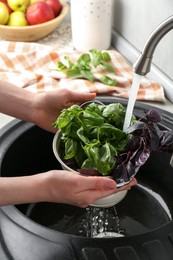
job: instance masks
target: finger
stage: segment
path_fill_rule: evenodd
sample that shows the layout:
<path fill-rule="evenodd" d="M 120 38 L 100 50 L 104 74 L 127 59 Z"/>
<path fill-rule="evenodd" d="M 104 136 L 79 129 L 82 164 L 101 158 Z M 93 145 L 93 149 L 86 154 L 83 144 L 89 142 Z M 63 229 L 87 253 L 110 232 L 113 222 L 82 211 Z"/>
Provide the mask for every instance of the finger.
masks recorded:
<path fill-rule="evenodd" d="M 118 193 L 121 191 L 117 189 L 115 190 L 117 191 L 113 190 L 96 190 L 84 191 L 80 193 L 80 199 L 78 200 L 78 204 L 81 208 L 82 205 L 90 205 L 94 203 L 95 203 L 96 200 L 104 198 L 113 194 Z"/>
<path fill-rule="evenodd" d="M 137 182 L 136 178 L 132 178 L 132 180 L 126 185 L 122 186 L 118 188 L 116 188 L 120 191 L 128 189 L 128 190 L 132 188 L 131 187 L 136 185 L 137 183 Z"/>
<path fill-rule="evenodd" d="M 81 190 L 111 190 L 115 191 L 116 189 L 116 185 L 115 181 L 109 178 L 105 177 L 88 176 L 84 177 L 85 176 L 80 176 L 81 180 L 80 185 Z"/>
<path fill-rule="evenodd" d="M 87 201 L 84 200 L 81 204 L 80 206 L 88 204 L 92 204 L 98 199 L 100 199 L 111 195 L 122 191 L 131 189 L 131 187 L 137 184 L 137 181 L 134 177 L 131 182 L 129 184 L 124 186 L 125 187 L 117 188 L 115 187 L 116 183 L 113 180 L 109 180 L 109 184 L 107 183 L 106 185 L 106 182 L 100 182 L 101 185 L 101 183 L 104 185 L 100 187 L 106 188 L 104 189 L 94 189 L 89 191 L 89 194 L 88 191 L 83 191 L 81 194 L 82 197 L 82 194 L 85 199 L 87 195 Z M 111 181 L 111 187 L 114 189 L 109 189 L 110 185 L 110 181 Z M 114 182 L 114 185 L 112 187 L 112 181 Z M 105 177 L 104 179 L 106 179 Z M 98 186 L 96 187 L 98 188 Z"/>
<path fill-rule="evenodd" d="M 81 189 L 86 190 L 90 189 L 97 190 L 110 190 L 119 191 L 127 189 L 129 189 L 133 186 L 137 184 L 137 182 L 135 178 L 131 179 L 133 180 L 128 184 L 118 188 L 116 188 L 116 182 L 112 179 L 105 177 L 88 176 L 84 177 L 85 176 L 80 176 L 81 179 L 82 177 L 80 184 Z M 83 179 L 84 178 L 86 179 Z"/>
<path fill-rule="evenodd" d="M 77 102 L 79 103 L 94 99 L 96 97 L 96 93 L 80 93 L 76 92 L 72 94 L 70 102 Z"/>
<path fill-rule="evenodd" d="M 135 178 L 134 177 L 130 184 L 126 185 L 125 186 L 120 188 L 116 188 L 116 182 L 106 177 L 83 177 L 81 178 L 85 178 L 85 184 L 83 188 L 81 184 L 80 191 L 81 192 L 76 193 L 76 194 L 78 198 L 77 206 L 81 207 L 85 207 L 88 205 L 92 204 L 98 199 L 100 199 L 111 195 L 125 190 L 129 190 L 131 187 L 132 186 L 137 184 L 137 182 Z M 82 184 L 84 184 L 83 180 L 81 183 Z M 82 192 L 81 190 L 82 188 Z"/>

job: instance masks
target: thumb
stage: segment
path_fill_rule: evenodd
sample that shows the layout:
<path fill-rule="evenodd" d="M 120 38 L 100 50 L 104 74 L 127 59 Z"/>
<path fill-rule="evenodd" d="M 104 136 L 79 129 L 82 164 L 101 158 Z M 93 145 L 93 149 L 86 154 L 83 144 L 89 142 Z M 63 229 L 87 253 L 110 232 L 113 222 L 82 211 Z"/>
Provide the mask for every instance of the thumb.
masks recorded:
<path fill-rule="evenodd" d="M 71 96 L 71 100 L 69 101 L 76 102 L 80 103 L 78 102 L 83 102 L 94 99 L 96 97 L 96 93 L 86 93 L 76 92 Z"/>
<path fill-rule="evenodd" d="M 107 177 L 99 177 L 93 176 L 89 176 L 87 177 L 83 177 L 86 178 L 85 185 L 83 188 L 87 190 L 97 190 L 101 191 L 106 190 L 114 190 L 115 192 L 116 188 L 116 184 L 115 181 Z"/>

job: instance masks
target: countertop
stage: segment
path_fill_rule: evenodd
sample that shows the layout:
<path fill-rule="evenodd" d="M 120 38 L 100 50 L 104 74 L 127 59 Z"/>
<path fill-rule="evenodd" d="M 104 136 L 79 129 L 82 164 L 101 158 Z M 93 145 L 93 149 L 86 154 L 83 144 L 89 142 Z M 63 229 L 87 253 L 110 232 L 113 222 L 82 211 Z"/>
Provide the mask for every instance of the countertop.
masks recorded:
<path fill-rule="evenodd" d="M 50 45 L 57 48 L 62 48 L 66 47 L 73 48 L 71 37 L 71 25 L 69 21 L 69 17 L 66 18 L 57 28 L 53 33 L 43 39 L 38 41 L 38 43 L 49 45 Z M 172 113 L 173 111 L 173 104 L 167 100 L 166 101 L 163 105 L 163 103 L 149 102 L 143 102 L 143 103 L 151 105 L 155 107 L 157 107 L 170 112 Z M 10 121 L 14 119 L 13 117 L 7 116 L 0 113 L 0 128 L 2 127 Z M 0 41 L 2 42 L 3 40 L 0 36 Z"/>
<path fill-rule="evenodd" d="M 67 16 L 64 20 L 57 28 L 53 33 L 42 39 L 36 42 L 38 43 L 47 45 L 55 47 L 61 49 L 59 48 L 64 48 L 64 46 L 69 46 L 67 47 L 72 48 L 71 31 L 71 26 L 69 21 L 69 17 Z M 0 128 L 1 128 L 6 124 L 15 118 L 0 113 Z M 3 40 L 2 36 L 1 38 L 0 36 L 0 42 L 4 41 Z"/>

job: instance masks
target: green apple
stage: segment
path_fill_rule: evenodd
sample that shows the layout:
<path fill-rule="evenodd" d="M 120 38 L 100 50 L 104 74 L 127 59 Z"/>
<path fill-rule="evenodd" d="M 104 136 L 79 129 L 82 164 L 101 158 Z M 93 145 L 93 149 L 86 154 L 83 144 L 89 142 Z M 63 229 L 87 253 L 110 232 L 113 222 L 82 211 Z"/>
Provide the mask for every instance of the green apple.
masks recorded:
<path fill-rule="evenodd" d="M 8 21 L 9 17 L 9 13 L 7 8 L 5 4 L 1 2 L 0 3 L 0 23 L 1 25 L 5 25 Z"/>
<path fill-rule="evenodd" d="M 30 0 L 7 0 L 7 2 L 10 7 L 13 11 L 18 11 L 25 12 L 27 8 L 30 4 Z"/>
<path fill-rule="evenodd" d="M 12 26 L 24 26 L 28 25 L 25 15 L 25 13 L 20 11 L 14 11 L 14 12 L 10 14 L 9 18 L 8 23 L 7 25 Z"/>

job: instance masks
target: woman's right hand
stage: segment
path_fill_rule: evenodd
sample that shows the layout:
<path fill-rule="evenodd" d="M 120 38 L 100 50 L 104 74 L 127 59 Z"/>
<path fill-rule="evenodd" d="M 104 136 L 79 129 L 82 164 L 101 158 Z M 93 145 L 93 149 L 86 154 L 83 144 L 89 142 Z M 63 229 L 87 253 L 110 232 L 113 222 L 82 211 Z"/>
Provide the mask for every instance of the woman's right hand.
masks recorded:
<path fill-rule="evenodd" d="M 18 177 L 1 177 L 0 184 L 0 206 L 6 205 L 17 204 L 31 203 L 38 202 L 52 202 L 69 204 L 80 207 L 86 207 L 90 204 L 92 204 L 98 199 L 105 197 L 123 190 L 129 190 L 132 186 L 138 184 L 135 178 L 127 185 L 120 188 L 116 188 L 116 184 L 114 180 L 106 177 L 88 176 L 87 177 L 77 174 L 73 172 L 61 170 L 52 170 L 47 172 L 37 174 Z"/>
<path fill-rule="evenodd" d="M 120 188 L 116 188 L 116 184 L 114 180 L 106 177 L 88 176 L 87 177 L 76 174 L 72 172 L 61 170 L 56 170 L 45 173 L 49 178 L 49 183 L 47 188 L 49 191 L 49 201 L 74 205 L 80 207 L 86 207 L 90 204 L 93 204 L 96 200 L 124 190 L 129 190 L 133 186 L 137 184 L 137 182 L 135 178 L 127 185 Z"/>

